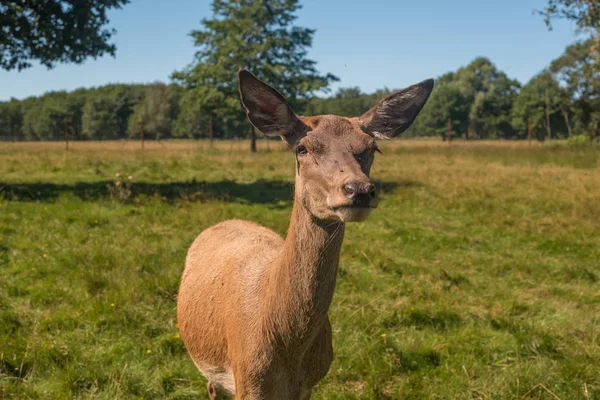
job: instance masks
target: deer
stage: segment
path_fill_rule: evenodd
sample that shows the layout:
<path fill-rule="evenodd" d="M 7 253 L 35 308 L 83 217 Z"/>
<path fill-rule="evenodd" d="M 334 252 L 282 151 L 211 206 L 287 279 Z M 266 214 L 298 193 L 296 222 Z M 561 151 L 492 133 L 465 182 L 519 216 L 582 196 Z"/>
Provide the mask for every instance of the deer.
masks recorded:
<path fill-rule="evenodd" d="M 435 83 L 430 79 L 390 94 L 360 117 L 345 117 L 333 115 L 301 116 L 296 114 L 280 92 L 243 67 L 237 72 L 238 89 L 242 105 L 251 124 L 265 135 L 273 137 L 280 136 L 285 146 L 295 157 L 294 197 L 289 228 L 285 239 L 273 231 L 253 222 L 235 219 L 220 222 L 202 231 L 188 249 L 177 298 L 177 321 L 182 339 L 189 355 L 206 380 L 210 400 L 232 396 L 236 399 L 278 399 L 305 400 L 310 398 L 314 387 L 328 372 L 333 359 L 332 330 L 328 315 L 334 292 L 346 222 L 363 222 L 378 205 L 378 193 L 370 178 L 370 172 L 378 147 L 375 139 L 391 139 L 406 130 L 412 124 L 427 101 Z"/>

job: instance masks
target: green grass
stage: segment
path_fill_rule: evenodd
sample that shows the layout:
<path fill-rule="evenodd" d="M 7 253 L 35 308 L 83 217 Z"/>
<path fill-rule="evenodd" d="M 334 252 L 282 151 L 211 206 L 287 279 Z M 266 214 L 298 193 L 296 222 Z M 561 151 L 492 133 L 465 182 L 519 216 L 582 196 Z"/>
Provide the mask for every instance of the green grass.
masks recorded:
<path fill-rule="evenodd" d="M 600 399 L 600 151 L 592 149 L 493 142 L 444 144 L 433 141 L 396 141 L 382 144 L 383 155 L 377 157 L 372 174 L 383 192 L 379 208 L 365 223 L 348 225 L 334 302 L 330 312 L 334 334 L 335 359 L 330 372 L 314 391 L 316 399 Z M 187 249 L 199 231 L 228 218 L 250 219 L 285 234 L 292 204 L 293 157 L 271 142 L 269 152 L 247 153 L 247 143 L 220 143 L 211 150 L 206 143 L 149 144 L 143 155 L 134 143 L 75 143 L 67 154 L 59 144 L 3 144 L 0 150 L 0 399 L 92 399 L 181 399 L 206 398 L 205 383 L 187 355 L 176 326 L 176 295 Z M 115 186 L 117 172 L 122 182 L 133 182 Z"/>

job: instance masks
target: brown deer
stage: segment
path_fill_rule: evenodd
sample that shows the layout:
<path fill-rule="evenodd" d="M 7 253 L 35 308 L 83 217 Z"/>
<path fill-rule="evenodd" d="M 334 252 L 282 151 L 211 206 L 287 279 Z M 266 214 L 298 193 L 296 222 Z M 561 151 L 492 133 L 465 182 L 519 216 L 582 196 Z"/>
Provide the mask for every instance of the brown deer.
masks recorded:
<path fill-rule="evenodd" d="M 178 323 L 182 338 L 195 364 L 207 379 L 210 399 L 219 399 L 226 391 L 237 399 L 309 399 L 313 388 L 327 373 L 333 358 L 332 336 L 328 313 L 334 291 L 345 222 L 364 221 L 377 204 L 377 192 L 369 177 L 377 146 L 374 139 L 390 139 L 410 127 L 426 102 L 433 88 L 433 80 L 427 80 L 391 94 L 358 119 L 329 115 L 298 117 L 279 92 L 242 68 L 238 73 L 238 89 L 250 123 L 267 135 L 279 135 L 296 156 L 294 204 L 289 228 L 285 241 L 273 231 L 251 222 L 239 220 L 224 221 L 205 230 L 195 239 L 188 252 L 178 298 Z"/>

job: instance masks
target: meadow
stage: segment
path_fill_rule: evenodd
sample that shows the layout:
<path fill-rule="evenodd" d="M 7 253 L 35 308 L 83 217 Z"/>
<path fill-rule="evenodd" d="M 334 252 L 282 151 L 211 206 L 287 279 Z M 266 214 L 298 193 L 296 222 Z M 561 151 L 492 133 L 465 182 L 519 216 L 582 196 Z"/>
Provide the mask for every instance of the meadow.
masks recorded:
<path fill-rule="evenodd" d="M 442 143 L 436 140 L 396 140 L 379 144 L 384 154 L 377 156 L 372 173 L 381 194 L 380 206 L 365 223 L 347 225 L 336 292 L 330 313 L 333 328 L 335 359 L 328 375 L 315 389 L 315 399 L 600 399 L 600 152 L 597 148 L 505 142 Z M 1 143 L 0 148 L 0 399 L 207 399 L 205 382 L 187 355 L 176 325 L 176 297 L 187 249 L 200 230 L 225 219 L 238 218 L 253 220 L 285 235 L 293 200 L 294 159 L 279 143 L 260 141 L 258 154 L 248 153 L 248 142 L 147 142 L 143 153 L 138 142 L 74 142 L 67 153 L 62 143 Z"/>

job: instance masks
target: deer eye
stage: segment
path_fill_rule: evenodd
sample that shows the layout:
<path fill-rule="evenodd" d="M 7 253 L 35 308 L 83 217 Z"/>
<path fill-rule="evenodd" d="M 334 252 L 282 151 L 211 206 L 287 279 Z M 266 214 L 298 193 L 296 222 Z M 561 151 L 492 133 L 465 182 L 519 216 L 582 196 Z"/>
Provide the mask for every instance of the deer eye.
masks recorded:
<path fill-rule="evenodd" d="M 296 147 L 296 154 L 300 155 L 304 155 L 308 153 L 308 151 L 305 146 L 301 145 L 300 145 Z"/>

